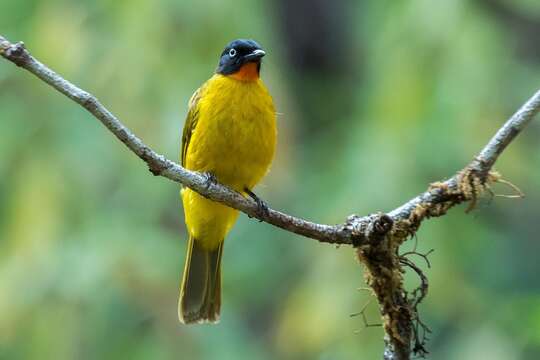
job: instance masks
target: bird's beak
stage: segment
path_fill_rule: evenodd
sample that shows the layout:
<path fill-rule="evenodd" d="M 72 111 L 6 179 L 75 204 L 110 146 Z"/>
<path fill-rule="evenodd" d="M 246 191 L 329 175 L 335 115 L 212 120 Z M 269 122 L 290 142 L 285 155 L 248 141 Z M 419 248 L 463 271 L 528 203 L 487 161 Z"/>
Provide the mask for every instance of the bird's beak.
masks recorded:
<path fill-rule="evenodd" d="M 257 60 L 261 58 L 266 55 L 265 51 L 264 51 L 260 49 L 257 49 L 252 52 L 251 53 L 244 56 L 244 59 L 246 62 L 253 61 Z"/>

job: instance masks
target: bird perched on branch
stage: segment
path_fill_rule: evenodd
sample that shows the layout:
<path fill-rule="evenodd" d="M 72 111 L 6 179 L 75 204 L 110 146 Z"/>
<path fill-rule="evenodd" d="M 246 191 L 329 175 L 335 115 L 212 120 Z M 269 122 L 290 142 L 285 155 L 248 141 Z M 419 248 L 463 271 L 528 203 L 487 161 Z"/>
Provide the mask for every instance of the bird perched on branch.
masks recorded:
<path fill-rule="evenodd" d="M 262 212 L 266 205 L 251 190 L 267 172 L 273 158 L 276 144 L 276 116 L 272 98 L 259 76 L 262 57 L 266 54 L 259 44 L 252 40 L 238 39 L 228 44 L 222 52 L 216 73 L 195 92 L 189 102 L 189 109 L 182 136 L 181 164 L 188 169 L 205 173 L 209 184 L 216 181 L 256 200 Z M 219 321 L 221 300 L 221 261 L 225 237 L 236 221 L 238 214 L 237 210 L 207 199 L 185 187 L 181 192 L 189 238 L 185 265 L 180 292 L 178 311 L 180 321 L 184 324 L 214 322 Z"/>

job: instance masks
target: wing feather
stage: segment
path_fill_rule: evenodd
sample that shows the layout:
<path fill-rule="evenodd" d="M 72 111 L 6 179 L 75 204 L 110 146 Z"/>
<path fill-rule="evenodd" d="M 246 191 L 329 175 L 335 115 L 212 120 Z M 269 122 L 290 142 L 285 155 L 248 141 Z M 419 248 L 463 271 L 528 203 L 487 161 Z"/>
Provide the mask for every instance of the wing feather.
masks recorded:
<path fill-rule="evenodd" d="M 205 87 L 205 84 L 198 89 L 197 89 L 190 99 L 188 105 L 188 114 L 187 114 L 183 130 L 182 138 L 181 159 L 181 165 L 185 167 L 186 165 L 186 158 L 187 152 L 191 138 L 193 132 L 197 125 L 199 112 L 199 107 L 198 105 Z"/>

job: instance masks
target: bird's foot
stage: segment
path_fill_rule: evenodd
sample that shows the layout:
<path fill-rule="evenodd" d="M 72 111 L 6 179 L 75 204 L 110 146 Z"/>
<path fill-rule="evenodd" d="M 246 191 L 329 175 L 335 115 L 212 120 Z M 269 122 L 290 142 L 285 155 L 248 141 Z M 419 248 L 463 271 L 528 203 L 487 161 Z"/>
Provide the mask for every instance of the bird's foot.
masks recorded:
<path fill-rule="evenodd" d="M 205 186 L 207 190 L 213 185 L 214 185 L 218 184 L 218 180 L 216 176 L 211 172 L 204 172 L 203 175 L 205 179 Z"/>
<path fill-rule="evenodd" d="M 261 217 L 267 217 L 269 214 L 269 209 L 268 204 L 249 189 L 247 187 L 243 189 L 257 204 L 257 214 Z M 263 221 L 259 219 L 260 223 L 261 222 Z M 250 218 L 252 217 L 248 215 Z"/>

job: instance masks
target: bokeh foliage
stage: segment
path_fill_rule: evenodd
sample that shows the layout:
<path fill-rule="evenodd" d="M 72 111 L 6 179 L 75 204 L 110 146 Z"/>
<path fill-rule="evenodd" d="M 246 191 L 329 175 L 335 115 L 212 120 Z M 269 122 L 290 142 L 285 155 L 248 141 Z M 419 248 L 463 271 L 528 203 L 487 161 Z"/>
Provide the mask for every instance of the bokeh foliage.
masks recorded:
<path fill-rule="evenodd" d="M 67 78 L 95 94 L 152 148 L 176 160 L 187 101 L 194 90 L 211 74 L 223 45 L 235 37 L 253 37 L 263 44 L 267 51 L 262 75 L 274 95 L 279 113 L 279 149 L 272 171 L 257 192 L 274 207 L 321 222 L 342 222 L 347 214 L 390 210 L 426 188 L 427 184 L 450 175 L 467 163 L 500 125 L 538 87 L 540 76 L 539 37 L 540 5 L 534 0 L 363 1 L 343 3 L 322 38 L 314 37 L 315 55 L 301 57 L 289 34 L 278 2 L 138 0 L 130 1 L 4 0 L 0 1 L 0 33 L 12 40 L 24 40 L 34 55 Z M 185 255 L 185 232 L 177 185 L 151 175 L 144 166 L 87 113 L 40 82 L 5 62 L 0 63 L 0 359 L 379 359 L 382 346 L 382 329 L 365 327 L 359 317 L 349 318 L 371 298 L 362 288 L 362 273 L 349 247 L 335 248 L 306 240 L 242 216 L 227 241 L 224 257 L 223 317 L 219 326 L 179 326 L 176 314 L 178 285 Z M 430 293 L 420 310 L 434 333 L 428 346 L 434 359 L 537 359 L 540 355 L 539 215 L 540 211 L 540 126 L 537 120 L 506 152 L 496 166 L 505 177 L 521 187 L 527 196 L 524 200 L 486 199 L 471 216 L 456 208 L 447 217 L 427 222 L 417 236 L 420 250 L 433 249 Z M 374 300 L 366 313 L 373 323 L 379 320 Z M 308 26 L 294 36 L 306 36 L 318 32 Z M 330 60 L 303 62 L 328 53 Z M 412 275 L 406 279 L 413 287 L 416 280 Z M 509 193 L 503 186 L 495 191 Z"/>

